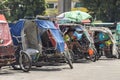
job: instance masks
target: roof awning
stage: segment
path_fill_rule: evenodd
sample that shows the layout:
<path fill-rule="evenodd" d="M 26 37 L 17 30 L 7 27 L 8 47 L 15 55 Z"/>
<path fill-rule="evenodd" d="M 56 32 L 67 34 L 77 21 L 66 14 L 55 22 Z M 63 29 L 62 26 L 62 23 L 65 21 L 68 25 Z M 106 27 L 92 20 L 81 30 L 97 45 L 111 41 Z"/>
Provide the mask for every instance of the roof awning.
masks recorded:
<path fill-rule="evenodd" d="M 2 14 L 0 14 L 0 23 L 7 23 L 5 16 Z"/>

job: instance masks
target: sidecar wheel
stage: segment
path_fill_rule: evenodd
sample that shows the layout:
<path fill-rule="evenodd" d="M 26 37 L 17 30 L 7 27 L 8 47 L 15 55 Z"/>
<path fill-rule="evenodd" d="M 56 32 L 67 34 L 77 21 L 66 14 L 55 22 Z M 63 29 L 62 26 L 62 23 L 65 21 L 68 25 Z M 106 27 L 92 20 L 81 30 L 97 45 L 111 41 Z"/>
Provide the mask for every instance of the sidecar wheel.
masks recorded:
<path fill-rule="evenodd" d="M 30 56 L 30 55 L 27 54 L 23 52 L 22 51 L 20 55 L 20 59 L 19 62 L 20 60 L 20 65 L 23 71 L 25 72 L 29 72 L 31 69 L 32 64 L 32 60 Z"/>

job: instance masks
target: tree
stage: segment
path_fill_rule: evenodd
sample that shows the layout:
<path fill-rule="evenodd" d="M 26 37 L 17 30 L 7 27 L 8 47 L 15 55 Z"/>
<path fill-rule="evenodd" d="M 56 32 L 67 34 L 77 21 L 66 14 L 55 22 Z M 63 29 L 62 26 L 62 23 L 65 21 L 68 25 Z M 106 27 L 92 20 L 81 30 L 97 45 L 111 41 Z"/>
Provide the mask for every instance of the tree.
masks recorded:
<path fill-rule="evenodd" d="M 120 15 L 120 0 L 83 0 L 81 1 L 85 4 L 83 5 L 88 8 L 90 13 L 91 13 L 92 16 L 97 18 L 97 20 L 107 21 L 111 22 L 120 21 L 120 17 L 119 19 Z"/>
<path fill-rule="evenodd" d="M 8 0 L 1 1 L 3 0 L 0 0 L 0 13 L 2 14 L 4 14 L 2 13 L 7 14 L 7 11 L 10 9 L 4 5 L 7 1 Z"/>
<path fill-rule="evenodd" d="M 33 16 L 31 17 L 35 16 L 34 17 L 37 15 L 44 14 L 45 7 L 46 3 L 45 5 L 45 0 L 7 0 L 4 4 L 6 7 L 10 9 L 10 12 L 9 10 L 6 16 L 9 18 L 7 19 L 10 19 L 12 21 L 17 20 L 21 18 L 24 18 L 26 16 Z"/>

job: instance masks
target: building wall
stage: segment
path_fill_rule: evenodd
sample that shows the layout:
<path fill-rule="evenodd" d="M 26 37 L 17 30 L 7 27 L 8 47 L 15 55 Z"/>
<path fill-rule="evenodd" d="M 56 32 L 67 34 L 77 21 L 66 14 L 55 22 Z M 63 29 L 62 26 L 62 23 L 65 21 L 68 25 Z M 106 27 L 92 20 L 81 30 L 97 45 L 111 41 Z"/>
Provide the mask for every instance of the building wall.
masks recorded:
<path fill-rule="evenodd" d="M 54 6 L 55 7 L 51 8 L 48 7 L 45 12 L 47 13 L 44 15 L 49 15 L 49 16 L 53 15 L 57 15 L 63 12 L 73 10 L 71 11 L 80 10 L 86 12 L 88 12 L 87 8 L 83 7 L 78 7 L 76 8 L 74 7 L 77 2 L 79 2 L 79 0 L 45 0 L 46 2 L 46 3 L 50 4 L 54 4 Z M 71 1 L 72 1 L 72 2 L 71 3 Z"/>

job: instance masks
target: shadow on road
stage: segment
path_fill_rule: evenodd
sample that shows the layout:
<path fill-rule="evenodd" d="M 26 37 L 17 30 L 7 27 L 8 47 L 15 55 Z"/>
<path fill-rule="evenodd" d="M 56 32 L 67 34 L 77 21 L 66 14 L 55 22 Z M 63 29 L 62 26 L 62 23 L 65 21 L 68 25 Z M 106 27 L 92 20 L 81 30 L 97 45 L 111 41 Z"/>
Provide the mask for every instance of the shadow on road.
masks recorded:
<path fill-rule="evenodd" d="M 0 76 L 3 75 L 11 75 L 15 73 L 11 72 L 0 72 Z"/>
<path fill-rule="evenodd" d="M 101 58 L 98 60 L 104 60 L 109 61 L 117 59 L 115 58 Z"/>
<path fill-rule="evenodd" d="M 82 63 L 87 64 L 91 62 L 92 62 L 92 61 L 84 59 L 80 59 L 73 62 L 74 63 L 81 63 L 84 64 Z"/>
<path fill-rule="evenodd" d="M 9 75 L 13 75 L 19 73 L 30 73 L 28 72 L 24 72 L 21 70 L 14 70 L 13 68 L 9 67 L 3 67 L 0 71 L 0 77 L 2 75 L 6 75 L 4 76 Z"/>
<path fill-rule="evenodd" d="M 0 72 L 0 76 L 3 75 L 13 75 L 15 73 L 13 72 L 12 72 L 8 69 L 3 70 L 5 69 L 1 69 Z"/>
<path fill-rule="evenodd" d="M 51 72 L 56 71 L 61 71 L 63 69 L 61 68 L 57 68 L 53 67 L 55 68 L 50 67 L 46 67 L 42 68 L 43 67 L 39 68 L 32 68 L 31 71 L 45 71 L 49 72 L 53 71 Z"/>

